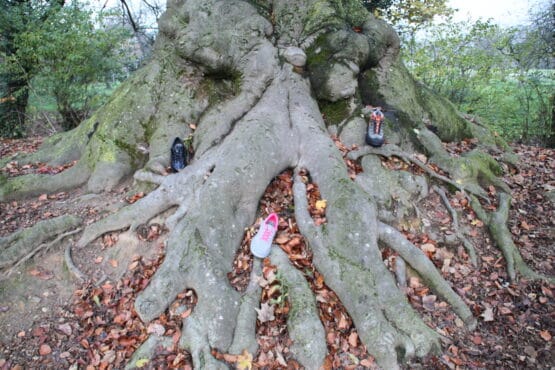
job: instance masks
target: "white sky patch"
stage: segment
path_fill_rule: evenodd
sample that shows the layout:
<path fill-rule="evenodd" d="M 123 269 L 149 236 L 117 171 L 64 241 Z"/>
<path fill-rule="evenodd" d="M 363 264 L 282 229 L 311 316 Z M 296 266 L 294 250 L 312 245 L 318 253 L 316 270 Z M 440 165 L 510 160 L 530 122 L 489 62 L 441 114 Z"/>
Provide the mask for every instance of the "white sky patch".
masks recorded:
<path fill-rule="evenodd" d="M 494 22 L 502 26 L 509 26 L 524 25 L 530 21 L 529 15 L 530 11 L 536 11 L 547 5 L 552 0 L 448 0 L 448 5 L 459 10 L 454 16 L 454 21 L 464 21 L 470 19 L 474 21 L 480 19 L 485 20 L 492 18 Z"/>

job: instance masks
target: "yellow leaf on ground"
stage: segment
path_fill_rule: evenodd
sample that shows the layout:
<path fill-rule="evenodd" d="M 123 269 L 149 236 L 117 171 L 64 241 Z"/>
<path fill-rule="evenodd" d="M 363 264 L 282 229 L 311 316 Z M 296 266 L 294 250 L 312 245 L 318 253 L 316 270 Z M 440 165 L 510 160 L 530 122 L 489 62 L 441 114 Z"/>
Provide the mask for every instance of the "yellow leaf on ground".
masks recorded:
<path fill-rule="evenodd" d="M 315 204 L 315 208 L 320 211 L 324 210 L 325 209 L 327 205 L 327 201 L 325 200 L 317 200 Z"/>
<path fill-rule="evenodd" d="M 253 357 L 246 349 L 244 350 L 243 350 L 242 354 L 238 356 L 237 361 L 237 369 L 240 370 L 251 370 L 252 368 L 252 363 Z"/>
<path fill-rule="evenodd" d="M 145 366 L 149 363 L 150 360 L 145 358 L 144 358 L 136 361 L 135 366 L 139 368 L 141 368 Z"/>

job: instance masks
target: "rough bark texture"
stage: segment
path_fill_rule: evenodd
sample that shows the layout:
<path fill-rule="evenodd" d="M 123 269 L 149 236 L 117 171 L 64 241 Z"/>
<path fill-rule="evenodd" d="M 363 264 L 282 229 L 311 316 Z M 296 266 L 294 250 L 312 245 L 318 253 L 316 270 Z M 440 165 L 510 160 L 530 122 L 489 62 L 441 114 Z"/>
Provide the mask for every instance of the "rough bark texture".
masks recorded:
<path fill-rule="evenodd" d="M 243 294 L 232 288 L 226 276 L 246 228 L 255 218 L 259 199 L 272 178 L 287 168 L 307 171 L 327 202 L 326 225 L 316 226 L 308 214 L 305 184 L 297 176 L 294 186 L 295 212 L 299 226 L 314 254 L 314 264 L 349 311 L 364 344 L 383 369 L 395 369 L 405 356 L 422 356 L 438 348 L 438 335 L 417 316 L 382 261 L 379 244 L 394 249 L 443 297 L 470 328 L 476 324 L 471 312 L 425 256 L 388 223 L 397 224 L 412 210 L 412 202 L 427 194 L 430 180 L 449 181 L 461 190 L 484 198 L 484 186 L 494 185 L 502 195 L 509 190 L 497 177 L 501 168 L 487 153 L 499 145 L 486 130 L 467 121 L 447 102 L 416 83 L 398 58 L 399 40 L 391 27 L 367 13 L 358 0 L 304 1 L 173 0 L 160 21 L 160 32 L 153 59 L 117 91 L 109 103 L 72 132 L 51 138 L 40 151 L 24 160 L 57 163 L 80 159 L 73 168 L 53 177 L 25 177 L 1 180 L 0 200 L 6 200 L 84 185 L 93 193 L 109 189 L 134 172 L 137 182 L 151 182 L 157 187 L 141 200 L 86 228 L 76 247 L 83 248 L 107 231 L 134 228 L 173 207 L 176 211 L 165 221 L 170 230 L 165 261 L 135 303 L 136 310 L 145 323 L 159 316 L 184 288 L 194 288 L 199 300 L 192 315 L 184 321 L 181 344 L 192 353 L 195 368 L 216 369 L 226 367 L 209 354 L 212 347 L 224 352 L 255 351 L 254 329 L 259 292 L 254 284 Z M 407 157 L 414 150 L 424 151 L 432 162 L 448 173 L 450 178 L 389 173 L 381 167 L 374 151 L 361 149 L 363 173 L 351 182 L 342 156 L 329 135 L 335 132 L 345 143 L 363 146 L 365 123 L 359 116 L 364 105 L 382 105 L 387 111 L 386 133 L 389 143 L 380 155 Z M 318 368 L 322 360 L 320 331 L 307 291 L 279 253 L 274 256 L 291 286 L 293 311 L 289 328 L 298 360 L 308 368 Z M 195 154 L 189 166 L 177 174 L 161 176 L 169 161 L 169 148 L 175 136 L 191 137 Z M 453 158 L 443 148 L 440 141 L 466 138 L 480 137 L 478 149 L 463 157 Z M 506 221 L 501 214 L 483 217 L 494 223 Z M 300 321 L 309 326 L 314 338 L 302 334 Z M 154 339 L 147 342 L 140 354 L 148 354 Z M 427 128 L 437 126 L 437 135 Z"/>

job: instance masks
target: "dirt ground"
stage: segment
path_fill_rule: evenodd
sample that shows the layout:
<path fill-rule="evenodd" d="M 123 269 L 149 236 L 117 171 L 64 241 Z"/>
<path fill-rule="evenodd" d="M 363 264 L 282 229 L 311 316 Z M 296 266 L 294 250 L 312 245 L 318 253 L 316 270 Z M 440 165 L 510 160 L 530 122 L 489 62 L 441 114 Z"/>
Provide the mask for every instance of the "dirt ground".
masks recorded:
<path fill-rule="evenodd" d="M 194 306 L 194 293 L 186 290 L 178 298 L 188 309 L 177 314 L 171 309 L 157 321 L 145 327 L 136 316 L 132 307 L 137 292 L 144 288 L 162 259 L 167 231 L 161 226 L 162 220 L 152 220 L 134 232 L 116 232 L 106 235 L 83 249 L 72 249 L 72 261 L 89 279 L 80 283 L 65 265 L 64 252 L 71 239 L 38 254 L 0 279 L 0 369 L 47 369 L 71 368 L 104 369 L 123 368 L 131 354 L 150 333 L 162 330 L 166 336 L 174 338 L 174 348 L 159 351 L 157 360 L 152 360 L 146 368 L 191 368 L 188 353 L 175 349 L 175 338 L 180 335 L 179 320 L 186 317 Z M 406 291 L 408 299 L 428 324 L 443 336 L 442 353 L 411 361 L 406 368 L 447 369 L 555 369 L 553 338 L 555 334 L 555 286 L 541 281 L 509 282 L 501 252 L 493 245 L 485 228 L 459 194 L 448 194 L 451 206 L 460 213 L 460 229 L 477 249 L 480 265 L 474 269 L 460 243 L 456 238 L 451 217 L 437 192 L 431 192 L 418 205 L 420 219 L 402 229 L 406 236 L 424 251 L 471 308 L 480 323 L 475 331 L 467 332 L 446 303 L 441 301 L 409 269 Z M 512 148 L 521 160 L 516 168 L 505 167 L 505 180 L 513 191 L 510 228 L 524 258 L 535 269 L 551 276 L 555 275 L 555 214 L 552 193 L 555 189 L 555 154 L 553 150 L 516 145 Z M 296 266 L 310 272 L 307 277 L 318 298 L 329 350 L 326 369 L 355 369 L 376 368 L 373 360 L 359 340 L 347 313 L 313 266 L 291 211 L 290 174 L 283 173 L 269 186 L 261 205 L 261 217 L 268 208 L 280 213 L 280 228 L 276 243 L 288 253 Z M 133 192 L 131 181 L 109 193 L 98 195 L 85 194 L 79 189 L 71 192 L 45 195 L 22 201 L 0 203 L 0 237 L 33 225 L 40 220 L 71 214 L 81 216 L 87 225 L 141 197 Z M 276 320 L 259 324 L 257 331 L 261 349 L 252 361 L 254 368 L 299 368 L 288 352 L 288 340 L 285 323 L 288 307 L 276 304 Z M 245 232 L 245 239 L 230 273 L 230 281 L 239 289 L 245 285 L 252 259 L 248 252 L 248 242 L 255 229 L 255 225 Z M 9 157 L 20 151 L 32 151 L 41 143 L 40 137 L 21 140 L 0 140 L 0 155 Z M 50 168 L 42 164 L 19 166 L 16 159 L 2 171 L 11 176 L 32 172 L 53 173 L 66 168 Z M 262 302 L 275 302 L 279 289 L 272 289 L 273 266 L 265 264 L 264 276 L 270 284 L 263 292 Z M 383 250 L 384 263 L 393 270 L 396 255 L 388 250 Z M 383 159 L 383 166 L 411 171 L 398 161 Z M 465 142 L 447 148 L 457 155 L 464 151 Z M 223 359 L 238 367 L 242 359 L 228 356 Z M 320 222 L 326 222 L 322 209 L 312 215 Z M 319 195 L 316 189 L 311 204 L 315 203 Z"/>

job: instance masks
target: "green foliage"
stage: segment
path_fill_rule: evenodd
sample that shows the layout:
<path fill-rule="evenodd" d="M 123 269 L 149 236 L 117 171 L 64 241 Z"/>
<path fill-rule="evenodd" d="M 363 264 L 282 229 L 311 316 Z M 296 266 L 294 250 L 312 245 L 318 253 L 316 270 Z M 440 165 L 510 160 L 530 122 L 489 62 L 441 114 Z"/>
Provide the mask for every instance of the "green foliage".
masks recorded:
<path fill-rule="evenodd" d="M 57 109 L 62 117 L 62 128 L 69 129 L 76 126 L 92 109 L 105 101 L 106 96 L 100 93 L 99 84 L 110 84 L 120 79 L 128 51 L 121 46 L 129 35 L 122 27 L 109 25 L 105 18 L 97 18 L 76 1 L 51 12 L 39 22 L 31 22 L 13 36 L 13 52 L 4 54 L 4 61 L 1 72 L 11 74 L 26 82 L 24 89 L 31 87 L 36 94 L 53 96 L 56 101 Z"/>
<path fill-rule="evenodd" d="M 365 7 L 371 12 L 374 12 L 378 10 L 386 10 L 392 5 L 393 1 L 394 0 L 363 0 L 362 2 Z"/>
<path fill-rule="evenodd" d="M 410 46 L 404 52 L 409 67 L 414 75 L 433 90 L 452 101 L 460 111 L 478 115 L 483 121 L 508 140 L 521 140 L 539 142 L 553 135 L 551 112 L 553 108 L 552 94 L 555 89 L 555 77 L 554 70 L 545 68 L 549 56 L 542 52 L 541 42 L 535 27 L 523 29 L 503 29 L 489 22 L 476 21 L 467 32 L 468 23 L 448 23 L 437 25 L 429 29 L 424 40 L 409 40 L 405 45 Z"/>
<path fill-rule="evenodd" d="M 34 75 L 36 69 L 31 57 L 18 59 L 15 56 L 18 50 L 16 40 L 17 36 L 26 30 L 38 25 L 61 7 L 62 0 L 46 0 L 42 1 L 28 0 L 1 0 L 0 6 L 0 136 L 15 137 L 22 136 L 24 132 L 25 111 L 29 95 L 28 82 Z"/>
<path fill-rule="evenodd" d="M 383 18 L 392 24 L 400 34 L 406 33 L 411 34 L 424 27 L 430 24 L 433 19 L 438 16 L 450 16 L 454 11 L 446 4 L 447 0 L 362 0 L 363 5 L 377 16 Z"/>

